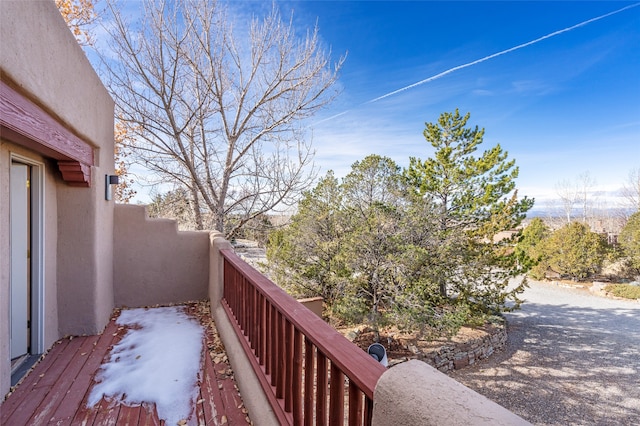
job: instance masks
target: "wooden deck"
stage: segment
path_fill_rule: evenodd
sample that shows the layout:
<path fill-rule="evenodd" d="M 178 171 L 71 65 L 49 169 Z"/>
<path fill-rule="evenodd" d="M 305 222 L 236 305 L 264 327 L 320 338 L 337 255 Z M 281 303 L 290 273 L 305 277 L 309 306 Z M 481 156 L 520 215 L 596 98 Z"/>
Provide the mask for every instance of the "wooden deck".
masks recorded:
<path fill-rule="evenodd" d="M 126 329 L 115 324 L 116 313 L 101 335 L 66 338 L 56 342 L 48 353 L 23 380 L 0 406 L 0 425 L 15 426 L 30 425 L 164 425 L 164 421 L 159 420 L 155 405 L 146 403 L 138 406 L 127 406 L 117 401 L 102 400 L 94 408 L 87 408 L 86 403 L 95 375 L 109 351 L 126 333 Z M 186 425 L 248 424 L 249 419 L 236 386 L 231 369 L 208 311 L 208 303 L 199 302 L 187 305 L 187 311 L 199 318 L 206 331 L 206 354 L 199 380 L 200 392 L 195 409 L 195 414 Z"/>

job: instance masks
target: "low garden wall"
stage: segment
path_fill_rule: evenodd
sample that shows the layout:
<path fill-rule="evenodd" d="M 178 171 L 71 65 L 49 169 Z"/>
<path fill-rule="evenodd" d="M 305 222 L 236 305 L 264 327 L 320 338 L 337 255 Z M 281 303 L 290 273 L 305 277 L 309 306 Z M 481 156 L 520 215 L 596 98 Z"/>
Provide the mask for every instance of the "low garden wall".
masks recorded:
<path fill-rule="evenodd" d="M 457 335 L 449 339 L 443 338 L 429 341 L 419 340 L 414 337 L 382 332 L 380 342 L 387 350 L 388 359 L 391 366 L 415 359 L 425 362 L 441 372 L 446 373 L 472 365 L 478 361 L 489 357 L 494 353 L 505 348 L 508 336 L 505 324 L 487 324 L 486 326 L 475 328 L 462 328 Z M 344 329 L 339 331 L 350 340 L 365 350 L 372 341 L 373 332 L 370 327 L 362 326 L 352 330 Z"/>
<path fill-rule="evenodd" d="M 451 342 L 445 344 L 439 348 L 428 352 L 418 352 L 416 357 L 421 360 L 431 365 L 440 371 L 446 373 L 453 370 L 457 370 L 473 364 L 478 361 L 489 357 L 496 351 L 504 348 L 508 338 L 506 326 L 492 326 L 487 330 L 483 330 L 484 336 L 468 338 L 462 341 L 458 341 L 454 338 Z"/>

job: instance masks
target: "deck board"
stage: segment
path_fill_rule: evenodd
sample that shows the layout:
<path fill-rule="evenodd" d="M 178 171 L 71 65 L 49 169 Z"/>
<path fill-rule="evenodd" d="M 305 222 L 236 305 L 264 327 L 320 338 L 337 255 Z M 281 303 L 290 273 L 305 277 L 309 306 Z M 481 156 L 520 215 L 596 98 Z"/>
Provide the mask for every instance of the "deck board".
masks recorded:
<path fill-rule="evenodd" d="M 115 340 L 118 335 L 114 335 L 118 328 L 113 320 L 111 321 L 100 336 L 99 335 L 83 367 L 74 381 L 71 387 L 54 414 L 54 418 L 63 420 L 67 424 L 66 419 L 72 420 L 76 414 L 77 408 L 86 405 L 89 390 L 95 373 L 99 368 L 111 345 Z"/>
<path fill-rule="evenodd" d="M 120 411 L 120 404 L 113 402 L 108 401 L 103 398 L 98 405 L 97 410 L 88 410 L 91 411 L 96 411 L 96 416 L 93 422 L 94 425 L 109 426 L 117 426 L 118 415 Z"/>
<path fill-rule="evenodd" d="M 201 395 L 205 406 L 203 412 L 209 416 L 205 416 L 206 424 L 222 424 L 223 420 L 222 417 L 224 414 L 224 404 L 221 391 L 221 386 L 217 383 L 215 372 L 211 358 L 207 357 L 205 360 L 204 373 L 204 380 L 201 387 Z"/>
<path fill-rule="evenodd" d="M 46 371 L 54 362 L 58 356 L 64 349 L 68 343 L 68 339 L 64 339 L 54 344 L 47 355 L 38 363 L 36 368 L 29 374 L 24 379 L 5 402 L 2 405 L 2 411 L 0 419 L 0 424 L 6 424 L 5 422 L 23 402 L 27 394 L 31 393 L 40 378 L 39 375 L 39 371 Z M 34 371 L 38 368 L 38 372 Z"/>
<path fill-rule="evenodd" d="M 155 405 L 147 403 L 135 406 L 126 406 L 118 401 L 102 399 L 95 407 L 87 408 L 88 396 L 96 374 L 111 349 L 126 332 L 126 328 L 117 326 L 113 317 L 101 335 L 66 338 L 55 343 L 47 355 L 38 363 L 30 374 L 17 386 L 0 407 L 0 423 L 14 426 L 27 425 L 131 425 L 160 426 L 165 424 L 159 419 Z M 204 359 L 199 382 L 199 396 L 193 415 L 187 425 L 246 424 L 248 419 L 230 367 L 223 353 L 211 353 L 214 346 L 220 351 L 221 344 L 212 345 L 212 339 L 219 340 L 210 318 L 206 320 L 199 318 L 205 329 Z M 212 361 L 211 356 L 215 356 L 217 363 Z M 190 312 L 196 312 L 192 305 Z"/>
<path fill-rule="evenodd" d="M 61 419 L 60 417 L 56 418 L 55 413 L 59 407 L 64 407 L 61 403 L 84 365 L 93 346 L 92 342 L 96 338 L 88 337 L 81 337 L 73 339 L 81 343 L 70 359 L 60 358 L 57 364 L 67 363 L 57 382 L 50 385 L 51 390 L 46 399 L 36 410 L 30 421 L 32 424 L 41 424 Z M 72 348 L 68 347 L 67 351 L 70 352 Z"/>
<path fill-rule="evenodd" d="M 120 407 L 120 411 L 118 419 L 118 424 L 123 425 L 138 425 L 140 416 L 141 410 L 143 410 L 142 406 L 129 406 L 123 405 Z"/>
<path fill-rule="evenodd" d="M 41 373 L 42 377 L 35 385 L 36 388 L 44 387 L 49 388 L 62 383 L 63 375 L 64 370 L 68 367 L 70 362 L 82 344 L 85 339 L 81 338 L 76 338 L 70 339 L 68 345 L 58 357 L 53 365 L 43 373 Z"/>
<path fill-rule="evenodd" d="M 158 417 L 157 412 L 155 412 L 155 407 L 148 407 L 143 404 L 141 408 L 138 426 L 161 426 L 161 423 Z"/>
<path fill-rule="evenodd" d="M 246 424 L 245 415 L 242 411 L 242 402 L 229 367 L 225 364 L 216 364 L 214 368 L 218 385 L 223 401 L 224 412 L 228 413 L 226 417 L 229 425 L 233 425 Z"/>

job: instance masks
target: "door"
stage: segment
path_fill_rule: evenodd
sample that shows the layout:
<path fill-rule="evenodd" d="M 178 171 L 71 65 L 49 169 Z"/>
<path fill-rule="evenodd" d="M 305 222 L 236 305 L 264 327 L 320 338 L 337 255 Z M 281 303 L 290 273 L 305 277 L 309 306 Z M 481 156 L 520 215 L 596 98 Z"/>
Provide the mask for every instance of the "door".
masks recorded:
<path fill-rule="evenodd" d="M 30 276 L 29 255 L 30 243 L 30 202 L 29 179 L 29 166 L 19 163 L 12 163 L 10 175 L 10 226 L 11 230 L 10 249 L 11 264 L 10 273 L 10 323 L 10 351 L 12 359 L 28 353 L 30 338 L 29 334 Z"/>

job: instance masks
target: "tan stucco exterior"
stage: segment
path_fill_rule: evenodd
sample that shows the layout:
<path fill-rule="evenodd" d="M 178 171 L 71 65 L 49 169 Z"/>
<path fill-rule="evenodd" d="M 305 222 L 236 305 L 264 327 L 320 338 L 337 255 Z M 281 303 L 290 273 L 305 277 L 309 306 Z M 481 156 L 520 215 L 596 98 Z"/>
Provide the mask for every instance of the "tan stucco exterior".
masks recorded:
<path fill-rule="evenodd" d="M 440 426 L 445 425 L 468 426 L 488 425 L 495 426 L 506 425 L 513 426 L 530 424 L 510 411 L 470 389 L 425 363 L 416 359 L 389 368 L 379 379 L 374 392 L 374 403 L 372 425 L 377 426 L 396 424 L 401 425 L 409 425 Z"/>
<path fill-rule="evenodd" d="M 165 219 L 147 219 L 144 206 L 130 205 L 116 205 L 115 212 L 114 241 L 114 288 L 115 302 L 117 306 L 147 306 L 206 299 L 209 280 L 209 232 L 200 231 L 178 232 L 176 221 Z"/>
<path fill-rule="evenodd" d="M 73 187 L 63 181 L 56 162 L 3 137 L 0 147 L 0 345 L 0 396 L 9 391 L 10 377 L 9 326 L 9 216 L 8 212 L 9 172 L 12 157 L 39 164 L 38 169 L 42 171 L 43 191 L 42 281 L 44 286 L 43 345 L 45 349 L 61 336 L 99 332 L 105 325 L 114 306 L 113 287 L 113 201 L 105 201 L 104 175 L 114 173 L 113 146 L 113 119 L 114 103 L 63 20 L 53 1 L 0 1 L 0 70 L 2 81 L 45 112 L 57 123 L 78 137 L 92 149 L 94 162 L 91 168 L 91 187 Z"/>

